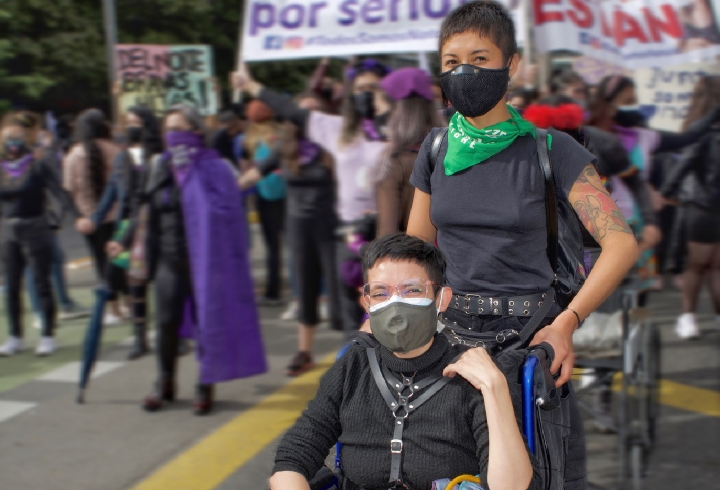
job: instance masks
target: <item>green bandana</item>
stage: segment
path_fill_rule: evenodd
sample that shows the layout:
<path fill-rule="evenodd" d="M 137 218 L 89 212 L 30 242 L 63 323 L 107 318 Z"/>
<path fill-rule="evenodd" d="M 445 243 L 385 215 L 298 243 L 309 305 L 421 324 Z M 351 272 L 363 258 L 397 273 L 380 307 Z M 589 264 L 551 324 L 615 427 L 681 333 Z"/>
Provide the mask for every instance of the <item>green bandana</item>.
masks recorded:
<path fill-rule="evenodd" d="M 529 134 L 536 137 L 536 129 L 534 125 L 522 118 L 514 108 L 507 106 L 512 118 L 482 129 L 478 129 L 471 125 L 464 116 L 458 113 L 453 114 L 449 124 L 447 153 L 444 161 L 445 173 L 449 176 L 483 162 L 510 146 L 518 136 Z"/>

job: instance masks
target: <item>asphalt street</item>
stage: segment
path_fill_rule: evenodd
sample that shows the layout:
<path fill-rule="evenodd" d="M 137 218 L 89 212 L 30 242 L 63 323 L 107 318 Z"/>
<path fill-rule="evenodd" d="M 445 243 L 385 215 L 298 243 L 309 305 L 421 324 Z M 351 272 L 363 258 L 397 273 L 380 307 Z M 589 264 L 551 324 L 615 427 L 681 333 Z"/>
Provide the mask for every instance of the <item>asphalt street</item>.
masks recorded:
<path fill-rule="evenodd" d="M 75 403 L 80 346 L 87 320 L 64 321 L 58 330 L 59 350 L 53 357 L 38 359 L 29 351 L 0 362 L 0 490 L 245 489 L 265 489 L 277 442 L 315 393 L 319 379 L 342 343 L 342 335 L 323 325 L 319 326 L 315 356 L 319 366 L 295 380 L 284 376 L 284 367 L 295 351 L 295 324 L 278 320 L 283 307 L 261 308 L 262 326 L 270 369 L 266 375 L 218 385 L 216 410 L 207 417 L 194 417 L 190 408 L 197 369 L 192 354 L 180 359 L 179 400 L 158 413 L 147 414 L 138 405 L 150 389 L 157 370 L 153 356 L 127 362 L 129 324 L 105 328 L 101 358 L 84 406 Z M 662 405 L 657 444 L 650 458 L 644 489 L 720 489 L 720 335 L 707 296 L 703 296 L 698 317 L 704 334 L 699 341 L 680 341 L 671 330 L 680 305 L 679 292 L 672 290 L 652 294 L 649 307 L 662 332 Z M 595 484 L 612 487 L 618 476 L 616 435 L 598 433 L 591 421 L 587 421 L 589 476 Z M 87 306 L 92 305 L 93 272 L 82 260 L 87 254 L 83 240 L 68 228 L 61 234 L 67 256 L 78 268 L 67 271 L 74 298 Z M 258 285 L 263 281 L 263 250 L 257 235 L 253 247 L 253 275 Z M 30 315 L 25 315 L 27 342 L 33 347 L 39 334 L 30 327 Z M 6 330 L 5 311 L 0 312 L 0 329 Z"/>

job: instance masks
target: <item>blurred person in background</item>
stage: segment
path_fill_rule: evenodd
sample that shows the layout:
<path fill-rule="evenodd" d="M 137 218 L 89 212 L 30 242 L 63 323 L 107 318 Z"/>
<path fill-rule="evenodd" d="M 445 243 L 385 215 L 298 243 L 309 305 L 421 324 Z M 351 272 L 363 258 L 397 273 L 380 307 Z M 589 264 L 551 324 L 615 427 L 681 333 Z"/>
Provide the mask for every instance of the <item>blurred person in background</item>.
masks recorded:
<path fill-rule="evenodd" d="M 683 313 L 677 320 L 675 331 L 679 337 L 685 339 L 698 338 L 700 333 L 695 316 L 700 291 L 704 280 L 707 280 L 716 315 L 716 328 L 720 328 L 720 126 L 717 121 L 699 141 L 686 149 L 679 163 L 671 172 L 661 190 L 663 197 L 670 199 L 676 198 L 679 189 L 687 179 L 687 195 L 682 202 L 682 218 L 685 222 L 688 256 L 682 284 L 683 299 L 682 303 Z M 704 118 L 720 104 L 720 76 L 706 76 L 698 80 L 684 127 L 685 131 Z"/>
<path fill-rule="evenodd" d="M 155 387 L 142 403 L 144 409 L 152 413 L 175 399 L 178 344 L 181 336 L 195 338 L 200 372 L 193 408 L 196 415 L 205 415 L 211 411 L 214 403 L 213 384 L 265 372 L 266 366 L 254 297 L 249 258 L 242 219 L 242 201 L 236 182 L 238 176 L 230 164 L 206 146 L 207 132 L 201 115 L 195 106 L 183 104 L 171 107 L 163 122 L 166 153 L 151 162 L 146 187 L 134 198 L 131 223 L 122 239 L 111 247 L 111 255 L 116 256 L 126 249 L 131 249 L 131 271 L 155 283 L 158 377 Z"/>
<path fill-rule="evenodd" d="M 128 225 L 131 211 L 131 203 L 133 196 L 143 192 L 146 182 L 150 162 L 163 152 L 159 123 L 152 110 L 142 106 L 130 107 L 124 118 L 126 148 L 118 154 L 114 161 L 112 174 L 94 213 L 88 218 L 84 218 L 78 226 L 82 233 L 91 233 L 103 226 L 111 210 L 116 210 L 114 225 L 114 235 L 106 248 L 112 249 L 112 243 L 120 237 Z M 148 352 L 146 317 L 146 283 L 127 276 L 133 324 L 134 344 L 127 358 L 132 359 L 140 357 Z M 117 274 L 116 267 L 126 271 L 129 266 L 129 260 L 127 252 L 123 259 L 116 258 L 111 261 L 112 269 L 106 272 Z M 114 278 L 108 277 L 109 284 Z"/>
<path fill-rule="evenodd" d="M 63 225 L 64 211 L 62 202 L 55 202 L 52 195 L 48 195 L 47 218 L 52 231 L 52 245 L 53 249 L 51 271 L 51 278 L 54 292 L 59 308 L 59 320 L 70 320 L 89 316 L 90 310 L 82 307 L 72 298 L 68 289 L 65 274 L 65 256 L 58 235 L 58 231 Z M 41 122 L 36 148 L 42 152 L 43 158 L 51 169 L 60 175 L 63 156 L 60 139 L 47 127 L 47 120 L 36 113 L 30 116 Z M 33 315 L 33 328 L 42 329 L 42 307 L 39 296 L 35 287 L 35 281 L 32 267 L 26 268 L 24 281 Z"/>
<path fill-rule="evenodd" d="M 340 116 L 328 114 L 318 111 L 301 109 L 287 101 L 286 97 L 266 88 L 252 78 L 247 66 L 243 65 L 233 78 L 235 88 L 247 91 L 271 107 L 281 118 L 292 122 L 299 127 L 299 136 L 319 145 L 334 158 L 337 187 L 337 212 L 340 222 L 337 235 L 336 253 L 342 324 L 333 328 L 342 328 L 348 338 L 358 329 L 364 314 L 358 289 L 363 284 L 358 248 L 374 231 L 375 225 L 373 216 L 376 210 L 372 173 L 385 147 L 385 133 L 391 105 L 383 94 L 379 84 L 381 79 L 390 72 L 385 66 L 372 59 L 366 59 L 347 70 L 342 111 Z"/>
<path fill-rule="evenodd" d="M 265 292 L 260 304 L 269 305 L 278 305 L 281 299 L 282 232 L 284 228 L 286 199 L 287 190 L 284 179 L 279 175 L 280 171 L 270 173 L 265 177 L 256 183 L 256 206 L 260 221 L 263 238 L 266 246 L 266 283 Z M 247 106 L 247 117 L 249 122 L 243 142 L 244 151 L 250 161 L 257 163 L 263 162 L 270 156 L 272 148 L 276 145 L 280 132 L 280 126 L 275 117 L 275 112 L 266 104 L 259 100 L 253 100 Z"/>
<path fill-rule="evenodd" d="M 583 111 L 588 111 L 589 94 L 587 84 L 580 74 L 571 69 L 565 68 L 554 71 L 551 77 L 549 88 L 552 95 L 563 95 L 573 100 L 574 103 L 582 107 Z"/>
<path fill-rule="evenodd" d="M 430 78 L 426 71 L 416 68 L 402 68 L 389 74 L 380 82 L 380 86 L 393 103 L 393 107 L 388 123 L 388 144 L 378 163 L 378 169 L 375 174 L 376 184 L 375 190 L 378 214 L 377 233 L 378 237 L 406 231 L 414 190 L 409 181 L 418 152 L 423 141 L 433 128 L 442 126 L 444 122 L 436 106 Z"/>
<path fill-rule="evenodd" d="M 46 192 L 50 193 L 69 211 L 77 218 L 78 212 L 69 195 L 62 189 L 52 162 L 44 159 L 44 152 L 36 147 L 40 122 L 30 114 L 21 112 L 7 115 L 3 120 L 0 135 L 0 211 L 2 217 L 2 229 L 0 235 L 0 250 L 4 275 L 6 310 L 8 316 L 9 338 L 0 348 L 0 355 L 9 356 L 24 349 L 23 330 L 21 323 L 21 285 L 25 267 L 32 267 L 35 285 L 42 311 L 42 335 L 36 350 L 36 355 L 43 356 L 53 353 L 57 349 L 54 337 L 55 317 L 55 305 L 50 278 L 53 255 L 52 231 L 47 220 Z"/>
<path fill-rule="evenodd" d="M 239 168 L 241 152 L 241 145 L 238 144 L 247 126 L 247 121 L 244 108 L 242 104 L 233 104 L 229 109 L 220 113 L 217 118 L 218 128 L 213 134 L 211 140 L 211 147 L 215 149 L 221 156 L 233 164 L 234 168 Z"/>
<path fill-rule="evenodd" d="M 720 118 L 720 105 L 713 108 L 703 117 L 682 133 L 670 133 L 646 128 L 646 119 L 639 107 L 634 81 L 626 76 L 613 75 L 604 78 L 599 85 L 596 96 L 590 108 L 591 115 L 587 125 L 596 127 L 614 134 L 618 137 L 629 156 L 632 163 L 638 170 L 645 181 L 649 181 L 653 153 L 678 150 L 699 140 L 709 131 L 711 126 Z M 642 235 L 645 224 L 640 215 L 639 210 L 623 183 L 616 179 L 613 183 L 613 197 L 637 235 Z M 654 250 L 645 248 L 638 262 L 637 270 L 641 280 L 640 289 L 646 291 L 657 286 L 657 265 Z M 651 189 L 655 211 L 660 211 L 663 201 L 656 189 Z M 641 303 L 646 301 L 641 295 Z"/>
<path fill-rule="evenodd" d="M 344 86 L 343 82 L 332 78 L 327 75 L 330 64 L 330 57 L 323 57 L 320 61 L 309 81 L 308 86 L 308 91 L 316 94 L 324 103 L 328 113 L 335 114 L 340 113 L 342 107 L 344 90 Z M 350 66 L 354 64 L 351 57 Z"/>
<path fill-rule="evenodd" d="M 103 113 L 97 109 L 88 109 L 80 114 L 74 124 L 74 142 L 63 162 L 63 186 L 68 190 L 83 218 L 91 218 L 97 210 L 105 188 L 112 173 L 113 163 L 120 152 L 120 147 L 112 142 L 110 126 Z M 119 305 L 117 293 L 127 291 L 124 271 L 109 262 L 105 248 L 115 232 L 116 206 L 98 227 L 87 227 L 87 221 L 79 220 L 77 230 L 84 234 L 93 260 L 98 280 L 106 281 L 111 293 L 109 297 L 110 310 L 105 316 L 104 323 L 110 325 L 119 324 L 122 320 L 123 314 Z"/>
<path fill-rule="evenodd" d="M 240 181 L 242 189 L 253 185 L 263 177 L 280 169 L 287 184 L 286 233 L 296 285 L 298 301 L 298 351 L 287 367 L 287 375 L 296 377 L 314 366 L 312 351 L 316 327 L 321 320 L 318 302 L 321 294 L 321 282 L 327 292 L 327 302 L 331 327 L 341 325 L 335 255 L 337 216 L 335 210 L 336 200 L 333 158 L 318 145 L 297 134 L 297 127 L 288 121 L 283 127 L 282 137 L 277 141 L 272 155 L 242 176 Z M 295 101 L 299 109 L 327 112 L 326 102 L 313 93 L 308 92 L 297 97 Z"/>

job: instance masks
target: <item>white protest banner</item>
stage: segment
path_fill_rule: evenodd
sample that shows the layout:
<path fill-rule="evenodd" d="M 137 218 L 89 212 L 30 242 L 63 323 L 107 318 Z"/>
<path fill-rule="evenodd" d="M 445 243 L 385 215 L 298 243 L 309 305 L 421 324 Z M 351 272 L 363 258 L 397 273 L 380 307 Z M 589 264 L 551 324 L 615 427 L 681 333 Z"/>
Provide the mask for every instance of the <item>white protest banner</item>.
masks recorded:
<path fill-rule="evenodd" d="M 671 67 L 642 69 L 635 72 L 636 89 L 639 103 L 643 112 L 649 116 L 649 126 L 654 129 L 670 131 L 680 131 L 690 106 L 695 85 L 702 76 L 720 74 L 720 65 L 716 63 L 691 63 Z"/>
<path fill-rule="evenodd" d="M 256 61 L 361 54 L 436 51 L 440 25 L 449 12 L 469 0 L 247 0 L 245 13 L 242 46 L 242 56 L 245 61 Z M 520 45 L 524 31 L 525 23 L 521 0 L 501 0 L 513 13 Z"/>
<path fill-rule="evenodd" d="M 720 8 L 717 1 L 713 7 L 710 0 L 532 0 L 533 10 L 535 41 L 538 51 L 569 50 L 632 69 L 657 66 L 670 66 L 686 62 L 707 60 L 720 54 L 720 33 L 714 19 L 713 8 Z"/>
<path fill-rule="evenodd" d="M 123 114 L 130 106 L 143 105 L 152 109 L 160 116 L 168 106 L 180 103 L 189 103 L 197 106 L 204 116 L 217 113 L 218 102 L 213 80 L 214 68 L 211 47 L 202 45 L 116 45 L 116 79 L 120 84 L 119 107 Z"/>
<path fill-rule="evenodd" d="M 583 79 L 590 85 L 598 85 L 603 78 L 607 76 L 619 74 L 632 76 L 632 72 L 625 68 L 600 60 L 586 56 L 581 56 L 572 61 L 573 70 L 580 74 Z"/>

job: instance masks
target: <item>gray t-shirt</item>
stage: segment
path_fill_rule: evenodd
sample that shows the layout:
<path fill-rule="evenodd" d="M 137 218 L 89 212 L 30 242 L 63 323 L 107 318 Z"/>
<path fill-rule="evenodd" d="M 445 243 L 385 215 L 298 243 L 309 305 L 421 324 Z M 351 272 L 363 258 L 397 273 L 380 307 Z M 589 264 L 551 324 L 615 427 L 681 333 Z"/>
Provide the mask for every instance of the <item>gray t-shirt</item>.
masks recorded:
<path fill-rule="evenodd" d="M 447 261 L 447 283 L 457 294 L 479 294 L 485 296 L 512 296 L 538 293 L 548 289 L 554 277 L 547 255 L 547 236 L 545 206 L 545 181 L 538 161 L 536 142 L 532 136 L 518 137 L 510 147 L 483 162 L 450 176 L 445 175 L 444 162 L 447 140 L 441 149 L 434 171 L 431 170 L 430 153 L 432 143 L 439 129 L 435 129 L 425 140 L 419 152 L 410 181 L 414 187 L 431 195 L 431 219 L 437 230 L 437 242 Z M 568 135 L 551 129 L 552 145 L 550 156 L 558 192 L 566 196 L 585 167 L 595 161 L 595 157 Z"/>

